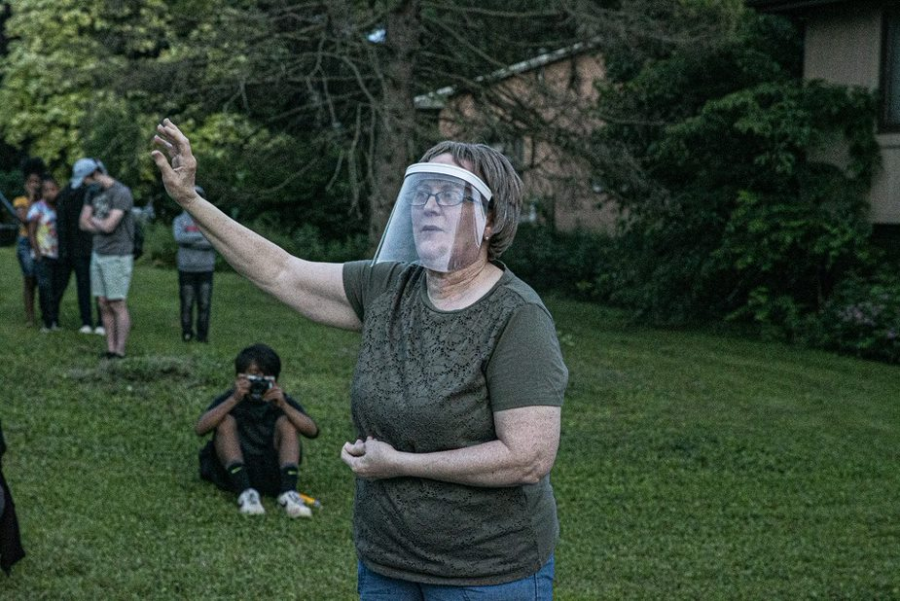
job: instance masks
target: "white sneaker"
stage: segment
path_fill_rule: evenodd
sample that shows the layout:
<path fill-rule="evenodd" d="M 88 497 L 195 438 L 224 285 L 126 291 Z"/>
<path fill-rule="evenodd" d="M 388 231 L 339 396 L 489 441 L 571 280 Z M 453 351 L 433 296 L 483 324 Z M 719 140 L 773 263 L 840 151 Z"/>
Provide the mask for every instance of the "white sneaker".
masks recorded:
<path fill-rule="evenodd" d="M 312 510 L 304 504 L 297 492 L 293 491 L 287 491 L 278 496 L 278 503 L 282 506 L 289 517 L 294 518 L 301 517 L 308 518 L 312 517 Z"/>
<path fill-rule="evenodd" d="M 79 333 L 84 334 L 90 334 L 93 332 L 93 328 L 91 326 L 87 325 L 83 325 L 78 331 Z"/>
<path fill-rule="evenodd" d="M 248 488 L 240 494 L 237 501 L 240 513 L 247 515 L 261 515 L 265 513 L 265 509 L 261 503 L 259 494 L 254 488 Z"/>
<path fill-rule="evenodd" d="M 94 333 L 98 335 L 105 336 L 106 332 L 105 328 L 102 326 L 98 326 L 94 329 Z"/>
<path fill-rule="evenodd" d="M 51 332 L 51 329 L 45 326 L 42 326 L 39 331 L 41 332 L 39 333 L 45 334 Z"/>

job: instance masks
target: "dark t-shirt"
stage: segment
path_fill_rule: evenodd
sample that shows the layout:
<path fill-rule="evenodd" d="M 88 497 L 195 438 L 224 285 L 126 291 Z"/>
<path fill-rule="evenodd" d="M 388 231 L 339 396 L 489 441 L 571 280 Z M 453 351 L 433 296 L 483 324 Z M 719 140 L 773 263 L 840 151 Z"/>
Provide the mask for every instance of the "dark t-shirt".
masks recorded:
<path fill-rule="evenodd" d="M 481 300 L 458 311 L 440 311 L 429 300 L 425 286 L 425 270 L 418 266 L 389 263 L 352 262 L 344 265 L 343 278 L 347 298 L 363 323 L 362 340 L 351 391 L 352 415 L 359 438 L 373 436 L 404 452 L 423 453 L 457 449 L 496 440 L 493 412 L 525 406 L 562 404 L 568 373 L 562 358 L 552 318 L 536 293 L 508 270 Z M 373 571 L 392 577 L 435 584 L 482 585 L 509 582 L 535 573 L 550 557 L 558 537 L 556 507 L 548 476 L 536 484 L 511 487 L 476 487 L 420 478 L 357 479 L 354 518 L 354 534 L 359 558 Z"/>
<path fill-rule="evenodd" d="M 242 449 L 247 461 L 274 453 L 273 441 L 276 420 L 285 413 L 269 402 L 246 399 L 234 407 L 229 413 L 236 419 Z M 219 395 L 209 406 L 207 411 L 219 405 L 228 399 L 233 394 L 233 388 Z M 285 396 L 287 403 L 303 414 L 308 415 L 301 405 L 288 395 Z"/>

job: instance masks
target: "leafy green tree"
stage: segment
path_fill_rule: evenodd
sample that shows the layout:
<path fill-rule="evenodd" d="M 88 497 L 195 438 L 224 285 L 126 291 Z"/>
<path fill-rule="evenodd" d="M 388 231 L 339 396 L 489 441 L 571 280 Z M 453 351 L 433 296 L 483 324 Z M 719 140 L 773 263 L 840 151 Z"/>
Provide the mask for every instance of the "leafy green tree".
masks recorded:
<path fill-rule="evenodd" d="M 693 18 L 696 4 L 734 4 L 734 0 L 691 0 L 674 4 L 666 0 L 522 0 L 512 3 L 495 0 L 338 0 L 330 2 L 299 0 L 179 0 L 130 3 L 119 0 L 22 0 L 16 3 L 7 28 L 14 41 L 2 65 L 4 82 L 0 97 L 0 131 L 6 139 L 61 166 L 84 154 L 117 155 L 117 173 L 126 176 L 139 194 L 159 193 L 138 131 L 150 131 L 155 120 L 167 115 L 201 133 L 222 122 L 251 130 L 245 141 L 236 141 L 227 130 L 204 139 L 212 156 L 226 152 L 206 188 L 230 210 L 282 211 L 286 224 L 300 225 L 316 204 L 331 206 L 343 222 L 363 223 L 373 244 L 380 236 L 404 170 L 434 139 L 434 125 L 415 113 L 414 97 L 447 85 L 478 93 L 482 102 L 498 104 L 509 99 L 491 98 L 485 75 L 523 59 L 579 41 L 609 40 L 606 48 L 623 56 L 634 39 L 640 48 L 706 38 L 714 20 Z M 491 132 L 479 132 L 489 142 L 547 130 L 549 138 L 562 137 L 534 108 L 513 102 L 506 107 L 515 114 Z M 262 142 L 267 134 L 279 136 L 277 144 Z M 262 166 L 248 172 L 240 163 Z"/>
<path fill-rule="evenodd" d="M 659 322 L 680 323 L 690 319 L 729 318 L 749 320 L 791 330 L 802 316 L 820 308 L 838 280 L 867 262 L 869 249 L 865 194 L 878 159 L 874 134 L 874 102 L 870 92 L 799 81 L 799 38 L 786 21 L 745 12 L 731 38 L 709 48 L 680 50 L 647 63 L 633 78 L 604 90 L 599 110 L 610 121 L 596 142 L 606 148 L 617 145 L 628 159 L 604 175 L 627 214 L 619 244 L 622 264 L 613 297 Z M 836 143 L 844 144 L 847 160 L 839 167 L 823 160 L 828 147 Z"/>
<path fill-rule="evenodd" d="M 103 74 L 123 63 L 128 54 L 142 51 L 153 45 L 164 27 L 165 1 L 150 0 L 137 6 L 126 3 L 97 0 L 63 0 L 51 2 L 44 0 L 17 0 L 5 25 L 9 41 L 8 52 L 2 62 L 3 85 L 0 89 L 0 130 L 7 143 L 25 148 L 57 167 L 71 163 L 85 152 L 84 120 L 93 105 L 115 101 L 115 94 L 99 85 Z M 110 44 L 114 38 L 122 43 Z"/>
<path fill-rule="evenodd" d="M 365 226 L 360 212 L 339 197 L 347 196 L 342 179 L 335 176 L 340 159 L 327 143 L 311 143 L 282 128 L 270 115 L 285 108 L 287 101 L 269 87 L 241 91 L 241 84 L 265 64 L 284 62 L 280 43 L 267 27 L 272 23 L 254 2 L 237 4 L 216 0 L 128 3 L 112 0 L 50 2 L 39 0 L 17 1 L 5 28 L 12 41 L 2 62 L 3 83 L 0 94 L 0 133 L 12 144 L 44 157 L 63 176 L 79 156 L 99 156 L 116 176 L 130 185 L 138 198 L 152 199 L 161 193 L 155 168 L 149 158 L 149 140 L 156 122 L 167 114 L 184 120 L 201 143 L 200 154 L 204 159 L 203 186 L 223 209 L 251 220 L 279 212 L 279 223 L 287 230 L 299 223 L 312 224 L 326 235 L 342 238 Z M 176 210 L 170 203 L 160 203 L 162 213 Z M 277 99 L 263 102 L 259 110 L 254 100 Z"/>

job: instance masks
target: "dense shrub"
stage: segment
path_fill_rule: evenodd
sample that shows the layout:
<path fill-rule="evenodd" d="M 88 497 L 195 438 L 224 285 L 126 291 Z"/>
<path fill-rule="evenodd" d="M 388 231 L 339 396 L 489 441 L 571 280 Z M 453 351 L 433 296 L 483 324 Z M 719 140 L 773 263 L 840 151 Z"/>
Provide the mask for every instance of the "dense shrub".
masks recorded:
<path fill-rule="evenodd" d="M 11 202 L 13 197 L 22 193 L 23 176 L 20 170 L 16 169 L 7 171 L 0 171 L 0 192 Z M 4 209 L 0 211 L 4 215 L 0 216 L 0 220 L 6 219 L 10 217 Z"/>
<path fill-rule="evenodd" d="M 885 274 L 869 279 L 850 276 L 838 284 L 833 294 L 819 313 L 808 317 L 805 321 L 802 334 L 807 341 L 813 345 L 859 356 L 896 363 L 900 362 L 900 278 L 893 274 Z"/>
<path fill-rule="evenodd" d="M 626 145 L 640 167 L 639 174 L 608 173 L 605 177 L 629 215 L 628 227 L 616 241 L 620 259 L 613 298 L 653 322 L 666 324 L 725 319 L 748 322 L 787 334 L 800 317 L 820 311 L 835 285 L 848 274 L 865 269 L 870 257 L 870 227 L 866 220 L 866 192 L 879 155 L 874 133 L 875 100 L 869 91 L 797 80 L 793 51 L 799 38 L 785 22 L 748 13 L 735 38 L 711 49 L 682 49 L 647 66 L 630 81 L 604 89 L 600 110 L 623 117 L 598 134 Z M 836 161 L 834 149 L 843 149 Z"/>
<path fill-rule="evenodd" d="M 613 260 L 613 249 L 611 241 L 608 237 L 584 231 L 556 232 L 544 225 L 522 224 L 519 228 L 513 246 L 501 257 L 506 265 L 518 276 L 540 291 L 553 291 L 579 298 L 594 300 L 609 300 L 609 294 L 615 272 L 611 267 Z"/>

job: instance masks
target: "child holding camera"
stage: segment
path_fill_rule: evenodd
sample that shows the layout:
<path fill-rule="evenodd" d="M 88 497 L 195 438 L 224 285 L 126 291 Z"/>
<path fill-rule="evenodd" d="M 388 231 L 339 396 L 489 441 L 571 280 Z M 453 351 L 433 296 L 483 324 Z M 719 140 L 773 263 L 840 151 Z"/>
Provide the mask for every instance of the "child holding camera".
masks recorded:
<path fill-rule="evenodd" d="M 213 439 L 200 450 L 200 476 L 224 490 L 231 490 L 237 494 L 241 514 L 256 515 L 265 513 L 259 493 L 275 496 L 289 517 L 311 517 L 311 510 L 302 501 L 296 490 L 301 451 L 299 434 L 313 439 L 320 433 L 315 422 L 296 401 L 284 392 L 277 383 L 281 368 L 280 358 L 274 350 L 262 343 L 242 349 L 235 359 L 236 380 L 233 388 L 216 398 L 198 420 L 194 430 L 200 437 L 214 430 Z"/>

